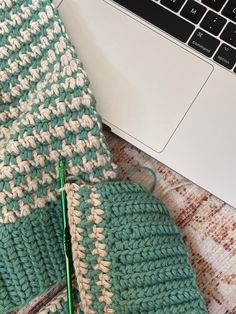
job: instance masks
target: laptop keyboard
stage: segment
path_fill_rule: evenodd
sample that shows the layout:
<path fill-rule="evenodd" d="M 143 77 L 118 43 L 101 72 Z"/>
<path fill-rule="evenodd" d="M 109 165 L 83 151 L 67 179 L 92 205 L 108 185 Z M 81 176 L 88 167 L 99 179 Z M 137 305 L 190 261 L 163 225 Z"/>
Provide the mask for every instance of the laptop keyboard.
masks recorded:
<path fill-rule="evenodd" d="M 180 41 L 185 43 L 199 52 L 213 60 L 224 67 L 236 73 L 236 0 L 204 0 L 200 1 L 188 0 L 114 0 L 114 1 L 162 30 Z"/>

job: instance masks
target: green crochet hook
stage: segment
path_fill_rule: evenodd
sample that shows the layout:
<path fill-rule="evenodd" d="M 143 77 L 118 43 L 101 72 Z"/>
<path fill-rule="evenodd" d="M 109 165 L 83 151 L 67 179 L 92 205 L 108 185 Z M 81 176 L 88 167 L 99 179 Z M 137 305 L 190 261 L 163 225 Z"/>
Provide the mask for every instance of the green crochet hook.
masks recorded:
<path fill-rule="evenodd" d="M 59 182 L 60 190 L 61 206 L 63 218 L 63 239 L 64 251 L 66 263 L 66 280 L 67 286 L 68 308 L 68 314 L 73 314 L 74 312 L 73 304 L 72 285 L 72 259 L 71 244 L 71 240 L 68 220 L 67 211 L 67 202 L 66 193 L 64 189 L 65 183 L 65 164 L 63 160 L 59 160 Z"/>

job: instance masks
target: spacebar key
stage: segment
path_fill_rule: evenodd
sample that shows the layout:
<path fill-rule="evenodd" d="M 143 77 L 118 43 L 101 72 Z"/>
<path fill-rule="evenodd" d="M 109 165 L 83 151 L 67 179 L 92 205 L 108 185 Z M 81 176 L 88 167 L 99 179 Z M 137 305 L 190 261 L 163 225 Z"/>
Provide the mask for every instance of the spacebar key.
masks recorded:
<path fill-rule="evenodd" d="M 120 5 L 144 19 L 167 33 L 183 42 L 186 42 L 192 33 L 195 27 L 190 23 L 169 11 L 163 7 L 156 3 L 150 0 L 112 0 L 116 3 Z"/>

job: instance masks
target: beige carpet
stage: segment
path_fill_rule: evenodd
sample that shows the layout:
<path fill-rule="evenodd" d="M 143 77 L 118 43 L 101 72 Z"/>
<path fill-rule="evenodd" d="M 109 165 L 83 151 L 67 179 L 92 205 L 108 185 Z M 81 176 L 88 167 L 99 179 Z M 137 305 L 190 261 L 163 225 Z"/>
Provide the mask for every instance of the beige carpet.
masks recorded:
<path fill-rule="evenodd" d="M 158 184 L 154 194 L 162 200 L 169 209 L 172 216 L 182 231 L 187 247 L 189 251 L 192 264 L 196 272 L 199 287 L 205 298 L 208 310 L 210 314 L 236 314 L 236 209 L 229 206 L 168 168 L 108 131 L 106 131 L 107 140 L 114 157 L 114 161 L 120 166 L 121 171 L 120 178 L 122 178 L 127 170 L 135 166 L 147 166 L 155 170 L 158 177 Z M 15 313 L 20 314 L 30 314 L 37 313 L 40 308 L 57 293 L 59 288 L 52 290 L 47 296 L 36 299 L 27 307 Z M 148 187 L 150 187 L 152 181 L 148 174 L 143 172 L 137 172 L 129 178 Z"/>

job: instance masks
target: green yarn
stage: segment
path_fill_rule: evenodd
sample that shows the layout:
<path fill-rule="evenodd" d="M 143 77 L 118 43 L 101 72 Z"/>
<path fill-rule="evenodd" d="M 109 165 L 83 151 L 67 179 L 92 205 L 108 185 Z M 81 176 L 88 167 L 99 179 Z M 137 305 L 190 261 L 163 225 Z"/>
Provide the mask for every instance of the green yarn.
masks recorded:
<path fill-rule="evenodd" d="M 44 209 L 35 210 L 32 214 L 24 218 L 20 218 L 13 224 L 0 224 L 0 313 L 7 313 L 17 307 L 21 307 L 27 303 L 33 297 L 46 292 L 49 288 L 63 280 L 64 276 L 64 260 L 63 245 L 61 240 L 62 228 L 61 214 L 57 204 L 50 204 Z"/>
<path fill-rule="evenodd" d="M 157 185 L 157 176 L 154 170 L 149 167 L 145 166 L 139 166 L 132 168 L 127 171 L 125 175 L 123 180 L 125 181 L 131 174 L 133 174 L 138 171 L 144 171 L 148 172 L 152 175 L 153 179 L 153 183 L 151 189 L 150 187 L 150 191 L 151 195 L 154 191 Z"/>

